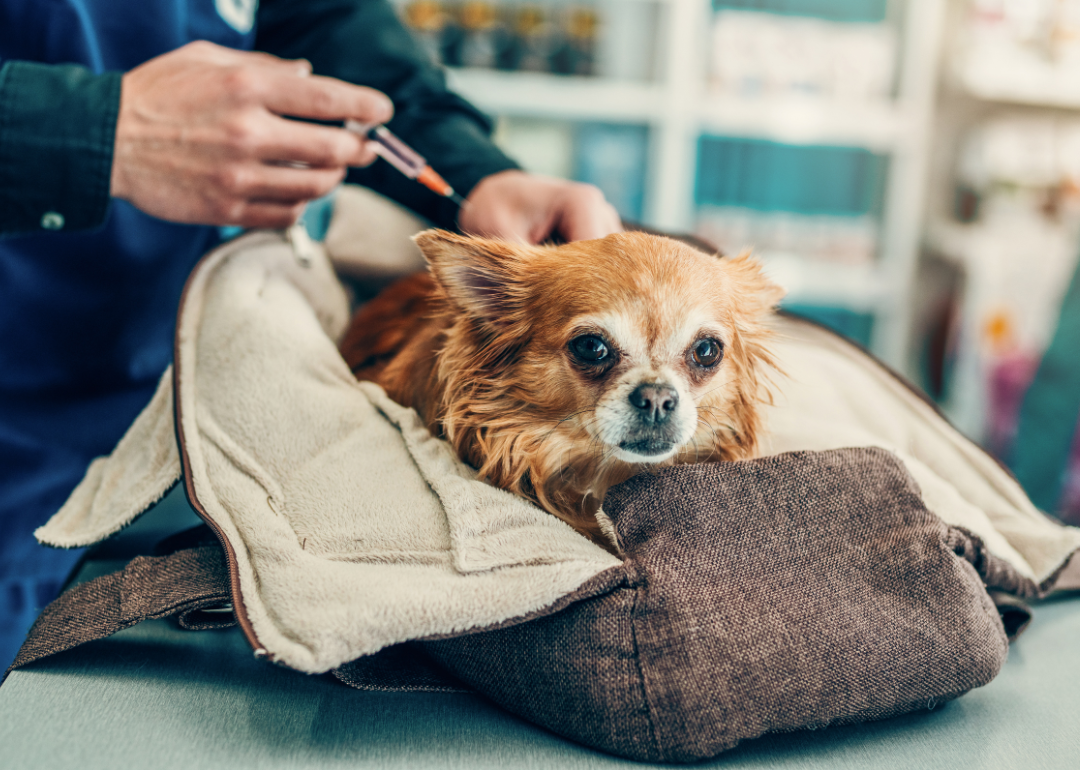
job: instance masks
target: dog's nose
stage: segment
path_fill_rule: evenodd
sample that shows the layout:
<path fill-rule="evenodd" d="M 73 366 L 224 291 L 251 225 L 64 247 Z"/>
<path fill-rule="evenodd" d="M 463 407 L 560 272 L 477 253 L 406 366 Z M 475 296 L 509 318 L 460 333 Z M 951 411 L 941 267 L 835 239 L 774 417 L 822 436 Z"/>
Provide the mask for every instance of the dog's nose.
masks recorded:
<path fill-rule="evenodd" d="M 678 404 L 678 394 L 676 390 L 667 384 L 642 383 L 629 396 L 630 403 L 637 409 L 642 420 L 648 424 L 655 425 L 663 424 L 675 410 Z"/>

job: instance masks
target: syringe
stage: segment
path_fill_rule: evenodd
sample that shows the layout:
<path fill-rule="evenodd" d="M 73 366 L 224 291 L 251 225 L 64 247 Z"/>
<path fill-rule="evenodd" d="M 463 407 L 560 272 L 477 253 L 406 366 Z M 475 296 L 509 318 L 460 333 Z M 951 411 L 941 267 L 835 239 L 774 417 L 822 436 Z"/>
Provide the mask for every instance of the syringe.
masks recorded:
<path fill-rule="evenodd" d="M 407 177 L 418 182 L 434 192 L 453 201 L 460 207 L 464 207 L 466 202 L 445 180 L 428 165 L 426 159 L 402 141 L 381 124 L 367 124 L 352 120 L 346 120 L 344 127 L 371 142 L 374 151 Z"/>

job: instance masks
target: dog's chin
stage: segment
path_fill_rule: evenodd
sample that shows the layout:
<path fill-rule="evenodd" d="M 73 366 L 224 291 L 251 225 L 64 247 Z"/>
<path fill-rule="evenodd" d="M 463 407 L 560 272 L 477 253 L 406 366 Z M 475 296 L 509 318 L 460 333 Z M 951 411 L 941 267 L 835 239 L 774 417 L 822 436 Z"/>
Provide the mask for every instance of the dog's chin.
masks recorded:
<path fill-rule="evenodd" d="M 676 453 L 679 447 L 675 442 L 659 439 L 640 439 L 642 440 L 620 442 L 613 455 L 624 462 L 636 464 L 649 463 L 658 463 L 668 459 Z"/>

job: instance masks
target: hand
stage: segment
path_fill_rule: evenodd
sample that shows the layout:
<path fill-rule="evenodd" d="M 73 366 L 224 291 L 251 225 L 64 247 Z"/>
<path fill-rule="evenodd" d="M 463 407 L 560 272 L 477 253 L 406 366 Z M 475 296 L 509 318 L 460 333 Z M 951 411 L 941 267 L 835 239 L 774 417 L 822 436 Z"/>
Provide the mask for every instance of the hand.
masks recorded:
<path fill-rule="evenodd" d="M 345 130 L 288 120 L 284 116 L 330 120 L 354 119 L 363 122 L 386 122 L 394 112 L 389 98 L 377 91 L 310 74 L 310 64 L 304 60 L 290 61 L 260 53 L 238 51 L 198 41 L 148 61 L 123 76 L 110 193 L 157 217 L 176 222 L 279 228 L 295 223 L 306 202 L 330 192 L 343 178 L 348 166 L 368 165 L 375 157 L 364 140 Z"/>
<path fill-rule="evenodd" d="M 533 175 L 511 169 L 486 177 L 472 190 L 457 220 L 462 230 L 472 234 L 536 244 L 556 234 L 569 241 L 599 238 L 622 230 L 620 217 L 598 188 L 590 185 Z"/>

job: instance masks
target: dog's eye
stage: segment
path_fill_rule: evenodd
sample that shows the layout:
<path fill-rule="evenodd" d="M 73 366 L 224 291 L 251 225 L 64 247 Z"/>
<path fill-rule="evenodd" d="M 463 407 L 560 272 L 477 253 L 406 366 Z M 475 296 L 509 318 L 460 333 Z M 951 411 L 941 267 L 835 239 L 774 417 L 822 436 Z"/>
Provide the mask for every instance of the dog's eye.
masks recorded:
<path fill-rule="evenodd" d="M 711 338 L 706 338 L 698 341 L 693 347 L 691 351 L 691 356 L 695 364 L 704 367 L 712 367 L 719 363 L 723 356 L 723 346 L 719 341 Z"/>
<path fill-rule="evenodd" d="M 600 337 L 593 335 L 583 335 L 570 340 L 569 347 L 573 355 L 582 362 L 592 364 L 602 363 L 608 359 L 610 352 L 606 343 Z"/>

